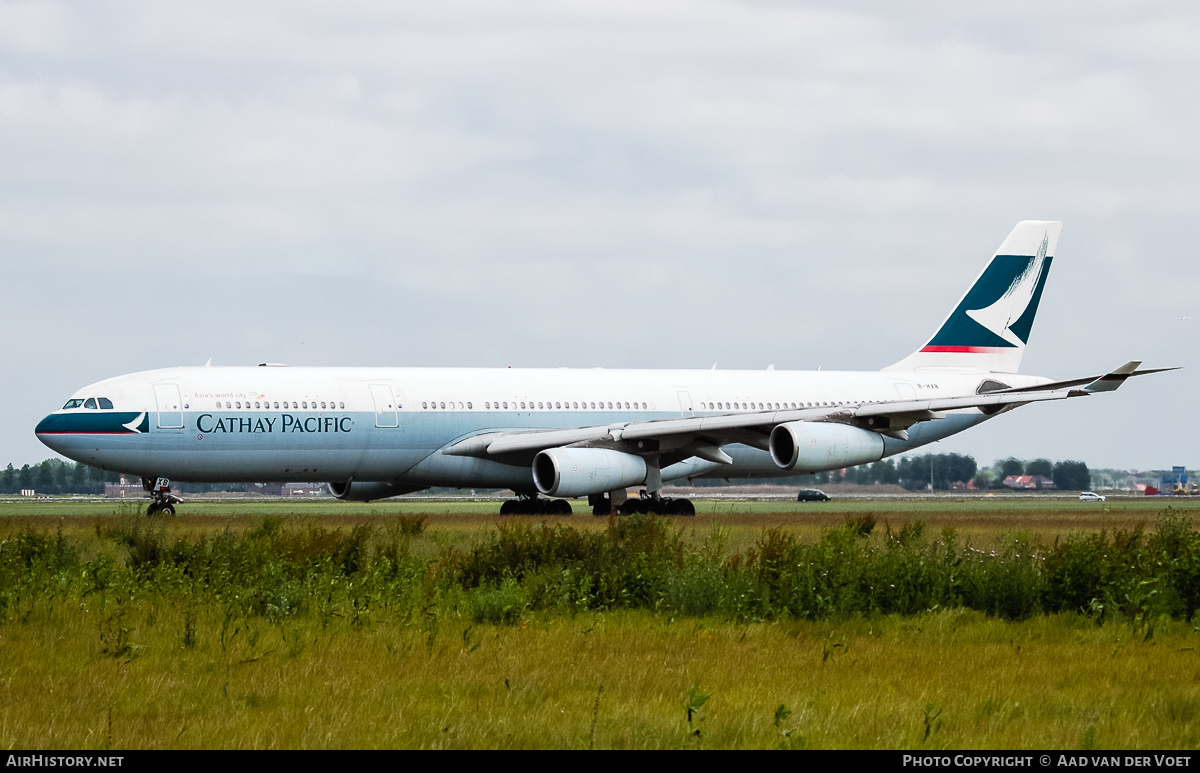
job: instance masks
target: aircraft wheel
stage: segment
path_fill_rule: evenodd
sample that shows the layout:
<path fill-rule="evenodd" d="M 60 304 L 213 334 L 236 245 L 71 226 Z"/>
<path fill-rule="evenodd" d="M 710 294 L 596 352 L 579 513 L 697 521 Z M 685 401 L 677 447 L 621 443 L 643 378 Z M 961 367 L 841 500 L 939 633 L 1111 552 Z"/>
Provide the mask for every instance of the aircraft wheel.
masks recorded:
<path fill-rule="evenodd" d="M 172 504 L 166 504 L 161 507 L 160 511 L 163 515 L 172 516 L 176 515 L 176 511 Z"/>
<path fill-rule="evenodd" d="M 160 506 L 157 502 L 153 502 L 147 507 L 146 514 L 149 518 L 156 515 L 160 512 Z"/>
<path fill-rule="evenodd" d="M 618 515 L 625 516 L 639 514 L 642 510 L 642 503 L 640 499 L 628 499 L 617 508 Z"/>
<path fill-rule="evenodd" d="M 502 503 L 500 510 L 500 515 L 505 515 L 505 516 L 518 514 L 516 507 L 518 500 L 507 500 Z"/>
<path fill-rule="evenodd" d="M 677 499 L 672 502 L 669 514 L 690 517 L 694 517 L 696 513 L 694 505 L 689 499 Z"/>
<path fill-rule="evenodd" d="M 573 509 L 569 501 L 565 499 L 558 499 L 553 501 L 552 513 L 558 515 L 565 515 L 569 516 L 573 513 Z"/>

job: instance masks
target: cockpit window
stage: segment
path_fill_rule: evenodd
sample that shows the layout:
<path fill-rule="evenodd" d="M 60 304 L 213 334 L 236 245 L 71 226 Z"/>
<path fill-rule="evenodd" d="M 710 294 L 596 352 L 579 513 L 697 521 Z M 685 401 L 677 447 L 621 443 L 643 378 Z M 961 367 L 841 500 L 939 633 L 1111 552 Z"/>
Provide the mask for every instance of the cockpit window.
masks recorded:
<path fill-rule="evenodd" d="M 99 408 L 105 410 L 112 410 L 113 406 L 112 402 L 107 398 L 102 397 L 98 399 Z"/>
<path fill-rule="evenodd" d="M 89 409 L 96 409 L 97 405 L 94 398 L 87 398 L 83 405 L 84 408 Z"/>
<path fill-rule="evenodd" d="M 83 399 L 76 398 L 67 401 L 62 410 L 68 410 L 78 408 L 83 405 Z"/>

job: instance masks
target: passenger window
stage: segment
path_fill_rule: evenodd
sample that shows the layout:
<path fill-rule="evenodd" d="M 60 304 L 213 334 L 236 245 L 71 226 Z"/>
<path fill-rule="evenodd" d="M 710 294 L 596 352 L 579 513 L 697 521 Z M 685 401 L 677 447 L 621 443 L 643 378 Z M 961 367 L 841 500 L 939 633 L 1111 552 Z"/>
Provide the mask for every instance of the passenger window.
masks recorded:
<path fill-rule="evenodd" d="M 445 409 L 445 404 L 446 403 L 442 402 L 438 405 L 441 409 Z"/>
<path fill-rule="evenodd" d="M 321 408 L 324 409 L 326 408 L 326 404 L 325 402 L 321 402 Z"/>
<path fill-rule="evenodd" d="M 472 404 L 469 400 L 467 403 L 467 407 L 468 409 L 472 409 Z"/>
<path fill-rule="evenodd" d="M 280 407 L 278 402 L 275 402 L 274 404 L 274 408 L 277 409 Z"/>
<path fill-rule="evenodd" d="M 502 405 L 503 409 L 507 410 L 508 406 L 506 400 Z"/>
<path fill-rule="evenodd" d="M 343 402 L 339 402 L 339 409 L 344 409 L 344 404 Z"/>

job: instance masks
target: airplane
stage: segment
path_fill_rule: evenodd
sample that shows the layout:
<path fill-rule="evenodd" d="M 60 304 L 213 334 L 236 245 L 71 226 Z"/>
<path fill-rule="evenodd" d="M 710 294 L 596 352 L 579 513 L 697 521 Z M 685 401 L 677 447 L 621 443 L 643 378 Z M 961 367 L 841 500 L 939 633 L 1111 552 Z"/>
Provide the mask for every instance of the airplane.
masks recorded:
<path fill-rule="evenodd" d="M 85 386 L 36 426 L 36 436 L 51 449 L 77 462 L 141 477 L 151 500 L 146 513 L 175 514 L 170 479 L 198 482 L 327 482 L 332 495 L 346 501 L 372 501 L 436 487 L 508 488 L 517 495 L 502 505 L 500 514 L 570 514 L 569 498 L 587 498 L 595 513 L 695 515 L 691 500 L 661 496 L 664 483 L 701 478 L 768 478 L 820 472 L 873 462 L 946 438 L 1023 405 L 1115 391 L 1129 377 L 1172 369 L 1143 369 L 1133 360 L 1105 374 L 1059 381 L 1017 373 L 1053 259 L 1061 221 L 1019 222 L 930 339 L 911 355 L 879 371 L 677 370 L 286 367 L 272 362 L 248 367 L 177 367 L 129 374 Z M 629 487 L 644 487 L 636 499 L 624 495 Z"/>

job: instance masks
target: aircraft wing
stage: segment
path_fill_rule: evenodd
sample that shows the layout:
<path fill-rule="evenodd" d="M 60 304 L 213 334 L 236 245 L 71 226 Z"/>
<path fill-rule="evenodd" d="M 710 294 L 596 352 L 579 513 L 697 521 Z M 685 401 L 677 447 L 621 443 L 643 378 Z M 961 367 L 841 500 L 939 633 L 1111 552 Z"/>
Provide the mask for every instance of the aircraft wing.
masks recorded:
<path fill-rule="evenodd" d="M 702 458 L 723 462 L 728 458 L 720 449 L 721 444 L 742 443 L 766 450 L 770 431 L 779 424 L 798 421 L 843 423 L 906 440 L 906 429 L 917 422 L 942 419 L 947 411 L 976 408 L 988 413 L 1035 402 L 1061 400 L 1116 389 L 1127 377 L 1171 369 L 1136 370 L 1140 362 L 1131 362 L 1105 375 L 1020 389 L 1008 389 L 964 396 L 878 402 L 814 408 L 763 411 L 625 422 L 566 429 L 499 432 L 487 433 L 466 438 L 442 450 L 442 454 L 488 458 L 528 454 L 563 446 L 622 446 L 631 451 L 689 449 Z"/>
<path fill-rule="evenodd" d="M 1053 390 L 1083 385 L 1096 385 L 1103 383 L 1114 385 L 1107 389 L 1092 388 L 1088 391 L 1110 391 L 1118 386 L 1130 377 L 1170 371 L 1179 368 L 1175 367 L 1148 369 L 1138 369 L 1139 361 L 1132 361 L 1119 368 L 1102 376 L 1092 376 L 1048 383 L 1033 387 L 1000 390 L 996 393 L 1028 391 Z"/>

